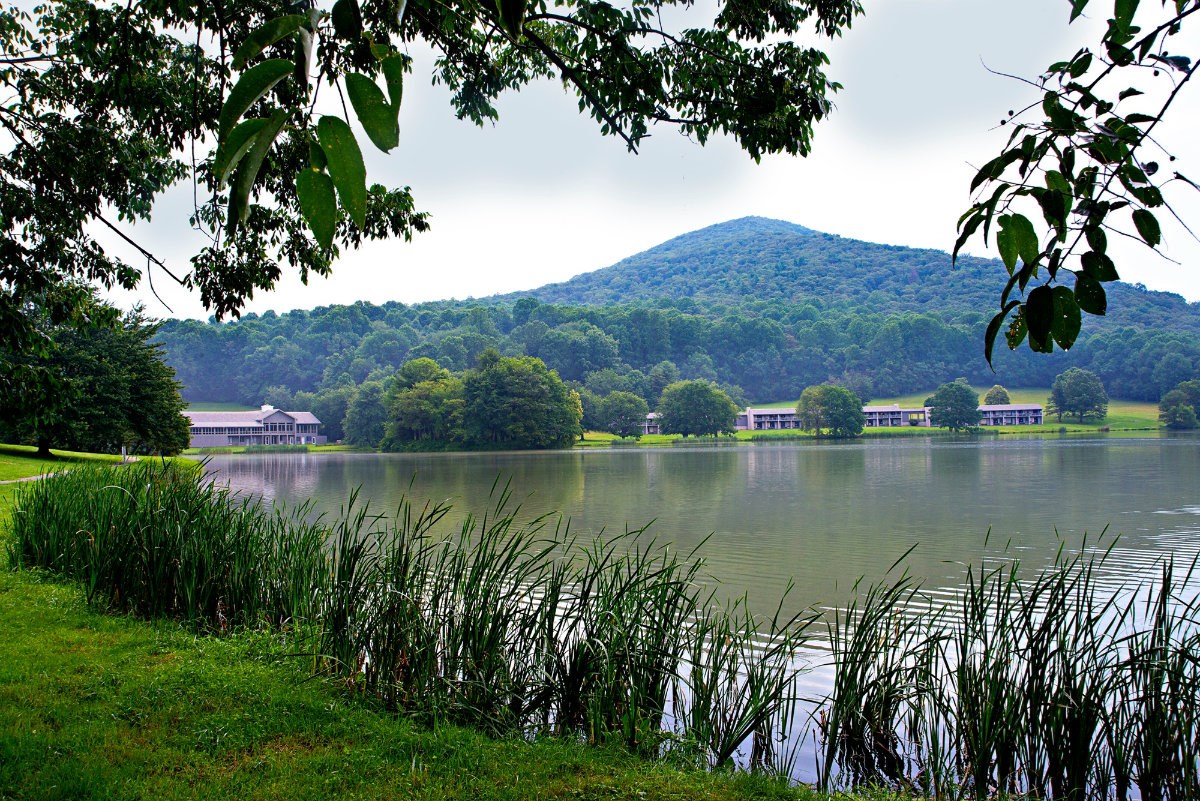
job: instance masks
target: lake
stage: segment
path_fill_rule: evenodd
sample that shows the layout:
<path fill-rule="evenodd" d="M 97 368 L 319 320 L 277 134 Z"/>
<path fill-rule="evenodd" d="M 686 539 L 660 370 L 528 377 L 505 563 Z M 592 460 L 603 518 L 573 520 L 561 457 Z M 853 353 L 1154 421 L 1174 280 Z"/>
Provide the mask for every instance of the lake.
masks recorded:
<path fill-rule="evenodd" d="M 1200 551 L 1200 438 L 1192 436 L 913 438 L 812 444 L 791 442 L 521 453 L 444 454 L 286 453 L 212 456 L 207 467 L 237 490 L 292 504 L 312 499 L 316 510 L 335 514 L 357 486 L 374 512 L 390 513 L 405 493 L 416 501 L 448 501 L 455 507 L 449 521 L 457 526 L 469 511 L 478 517 L 488 510 L 494 484 L 509 482 L 524 519 L 559 512 L 579 535 L 644 526 L 663 543 L 688 551 L 705 541 L 702 554 L 726 597 L 748 592 L 753 609 L 773 609 L 791 579 L 796 585 L 786 607 L 842 606 L 859 576 L 878 579 L 911 547 L 905 565 L 933 591 L 958 587 L 963 564 L 1007 552 L 1035 569 L 1052 561 L 1062 541 L 1072 549 L 1106 531 L 1121 538 L 1107 565 L 1113 583 L 1147 572 L 1166 553 L 1189 563 Z"/>

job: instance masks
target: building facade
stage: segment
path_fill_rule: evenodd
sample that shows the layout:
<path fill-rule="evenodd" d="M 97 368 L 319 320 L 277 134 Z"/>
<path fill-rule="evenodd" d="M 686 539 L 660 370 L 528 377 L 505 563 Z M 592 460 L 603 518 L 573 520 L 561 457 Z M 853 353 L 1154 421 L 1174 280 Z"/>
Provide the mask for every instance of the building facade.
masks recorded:
<path fill-rule="evenodd" d="M 1038 425 L 1043 423 L 1043 407 L 1038 404 L 1005 404 L 1001 405 L 985 405 L 979 407 L 981 418 L 980 426 L 1019 425 Z"/>
<path fill-rule="evenodd" d="M 259 410 L 234 412 L 226 411 L 184 411 L 190 422 L 190 448 L 239 446 L 319 444 L 326 442 L 326 436 L 319 434 L 321 421 L 309 412 L 284 411 L 265 404 Z"/>

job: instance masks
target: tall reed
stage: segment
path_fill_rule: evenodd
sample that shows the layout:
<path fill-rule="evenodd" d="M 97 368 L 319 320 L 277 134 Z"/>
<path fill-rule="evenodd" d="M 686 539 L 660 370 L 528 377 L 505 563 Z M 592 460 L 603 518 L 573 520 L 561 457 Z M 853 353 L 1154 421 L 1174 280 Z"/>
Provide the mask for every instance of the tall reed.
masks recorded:
<path fill-rule="evenodd" d="M 696 552 L 679 554 L 638 529 L 581 541 L 560 518 L 546 516 L 522 523 L 509 486 L 497 484 L 486 513 L 468 517 L 450 537 L 437 534 L 450 509 L 444 505 L 415 506 L 406 498 L 392 515 L 375 514 L 354 493 L 339 515 L 314 519 L 306 506 L 286 513 L 237 497 L 193 474 L 146 463 L 123 469 L 80 469 L 32 484 L 18 495 L 10 562 L 15 567 L 44 567 L 82 582 L 92 603 L 149 617 L 172 617 L 212 631 L 237 626 L 287 627 L 315 660 L 314 670 L 340 679 L 347 688 L 379 698 L 385 706 L 435 723 L 449 720 L 499 734 L 553 734 L 595 742 L 619 741 L 632 750 L 657 756 L 672 743 L 690 743 L 708 765 L 729 765 L 740 748 L 750 748 L 743 764 L 761 770 L 782 767 L 775 740 L 795 724 L 796 683 L 806 622 L 779 614 L 761 622 L 741 602 L 715 607 Z"/>
<path fill-rule="evenodd" d="M 826 788 L 877 782 L 942 798 L 989 798 L 1001 794 L 1072 800 L 1119 798 L 1180 799 L 1200 797 L 1200 622 L 1195 595 L 1180 593 L 1190 585 L 1195 565 L 1180 582 L 1171 559 L 1165 560 L 1159 579 L 1118 592 L 1102 587 L 1098 575 L 1112 557 L 1112 548 L 1093 552 L 1086 547 L 1073 556 L 1061 550 L 1051 566 L 1027 578 L 1016 561 L 968 567 L 963 589 L 934 608 L 907 574 L 872 587 L 830 629 L 835 673 L 834 687 L 823 711 L 822 783 Z"/>

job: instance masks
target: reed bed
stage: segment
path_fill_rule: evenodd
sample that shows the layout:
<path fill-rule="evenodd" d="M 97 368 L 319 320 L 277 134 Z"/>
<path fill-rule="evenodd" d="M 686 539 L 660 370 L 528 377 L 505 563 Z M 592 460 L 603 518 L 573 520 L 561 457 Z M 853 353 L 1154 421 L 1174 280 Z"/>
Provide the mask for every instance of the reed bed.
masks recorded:
<path fill-rule="evenodd" d="M 1097 576 L 1112 551 L 1085 551 L 1085 555 L 1060 553 L 1051 567 L 1027 578 L 1014 560 L 968 567 L 965 586 L 951 599 L 933 603 L 906 574 L 870 588 L 831 626 L 830 644 L 835 670 L 834 688 L 821 713 L 822 754 L 820 783 L 824 789 L 879 784 L 929 797 L 986 799 L 999 795 L 1054 799 L 1142 799 L 1148 801 L 1200 798 L 1200 629 L 1196 596 L 1185 594 L 1196 565 L 1189 566 L 1181 580 L 1171 559 L 1166 560 L 1156 580 L 1115 592 L 1101 587 Z"/>
<path fill-rule="evenodd" d="M 657 757 L 669 753 L 717 768 L 737 764 L 758 770 L 786 770 L 790 751 L 777 745 L 794 725 L 801 650 L 809 635 L 804 620 L 755 617 L 743 603 L 715 606 L 696 553 L 679 554 L 636 529 L 611 537 L 578 539 L 559 518 L 545 517 L 521 524 L 508 486 L 496 486 L 488 513 L 467 519 L 453 536 L 435 535 L 450 507 L 402 502 L 393 515 L 377 515 L 353 495 L 338 516 L 310 521 L 310 509 L 271 510 L 169 466 L 142 463 L 123 469 L 77 469 L 24 487 L 17 499 L 9 561 L 16 568 L 43 568 L 74 579 L 86 588 L 89 603 L 150 618 L 173 618 L 207 631 L 245 625 L 283 629 L 296 639 L 298 653 L 312 654 L 314 672 L 338 678 L 347 688 L 434 724 L 450 721 L 499 735 L 560 736 L 596 743 L 620 742 L 633 751 Z"/>

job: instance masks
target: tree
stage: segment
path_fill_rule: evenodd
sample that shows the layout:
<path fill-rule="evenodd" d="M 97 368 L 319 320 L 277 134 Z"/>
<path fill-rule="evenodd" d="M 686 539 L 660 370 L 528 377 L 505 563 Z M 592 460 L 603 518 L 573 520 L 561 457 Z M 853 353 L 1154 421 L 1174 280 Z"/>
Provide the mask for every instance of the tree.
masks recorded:
<path fill-rule="evenodd" d="M 464 408 L 463 425 L 469 444 L 493 448 L 536 449 L 567 447 L 581 434 L 582 410 L 578 394 L 569 389 L 558 376 L 536 357 L 502 357 L 493 349 L 487 349 L 479 358 L 477 368 L 468 372 L 463 381 Z"/>
<path fill-rule="evenodd" d="M 666 434 L 697 435 L 715 435 L 723 433 L 732 433 L 735 429 L 737 407 L 728 395 L 710 382 L 702 380 L 674 382 L 663 389 L 657 408 L 658 420 L 662 432 Z"/>
<path fill-rule="evenodd" d="M 465 404 L 463 380 L 447 375 L 441 377 L 420 381 L 412 386 L 393 391 L 388 398 L 388 420 L 382 446 L 384 450 L 399 450 L 413 442 L 438 443 L 443 447 L 464 442 L 463 419 Z"/>
<path fill-rule="evenodd" d="M 936 426 L 946 427 L 953 431 L 966 430 L 977 426 L 980 421 L 978 395 L 965 379 L 960 379 L 941 385 L 935 393 L 925 404 L 930 407 L 931 423 Z"/>
<path fill-rule="evenodd" d="M 856 394 L 845 387 L 826 384 L 806 388 L 801 395 L 797 409 L 797 416 L 802 427 L 813 431 L 819 438 L 826 429 L 832 437 L 852 437 L 860 435 L 866 422 L 862 402 Z"/>
<path fill-rule="evenodd" d="M 996 384 L 987 392 L 983 401 L 984 405 L 1003 405 L 1011 403 L 1010 396 L 1006 388 L 998 384 Z"/>
<path fill-rule="evenodd" d="M 1161 422 L 1169 428 L 1182 430 L 1200 428 L 1200 379 L 1183 381 L 1162 397 L 1159 405 Z"/>
<path fill-rule="evenodd" d="M 441 380 L 450 377 L 450 372 L 441 366 L 433 359 L 426 357 L 421 357 L 407 362 L 397 371 L 392 388 L 393 393 L 408 389 L 422 382 Z"/>
<path fill-rule="evenodd" d="M 811 26 L 826 37 L 840 34 L 862 10 L 857 0 L 803 0 L 725 5 L 706 28 L 691 21 L 699 9 L 680 0 L 613 5 L 595 0 L 570 0 L 561 4 L 435 2 L 379 3 L 339 0 L 329 11 L 254 0 L 236 4 L 150 3 L 104 5 L 83 0 L 62 0 L 26 13 L 19 4 L 0 7 L 0 84 L 7 99 L 0 115 L 7 149 L 0 157 L 0 338 L 31 348 L 37 339 L 28 304 L 41 303 L 55 323 L 80 319 L 83 281 L 131 287 L 152 270 L 199 290 L 204 303 L 218 315 L 236 314 L 253 291 L 272 287 L 286 265 L 302 277 L 327 274 L 337 254 L 368 239 L 411 235 L 428 227 L 409 191 L 368 184 L 360 143 L 347 119 L 350 109 L 372 145 L 385 152 L 397 147 L 402 84 L 412 67 L 409 49 L 433 49 L 435 78 L 450 88 L 454 113 L 481 125 L 497 118 L 496 98 L 539 78 L 556 78 L 577 94 L 580 107 L 634 151 L 654 123 L 672 125 L 702 143 L 715 133 L 729 133 L 756 160 L 766 153 L 808 154 L 814 124 L 828 114 L 837 85 L 826 78 L 824 52 L 795 44 L 792 36 Z M 212 239 L 181 276 L 134 240 L 124 223 L 149 218 L 154 200 L 174 184 L 189 179 L 198 185 L 194 223 Z M 92 234 L 105 227 L 134 247 L 147 269 L 106 253 Z M 688 19 L 679 31 L 663 29 L 659 12 L 665 4 Z"/>
<path fill-rule="evenodd" d="M 1060 374 L 1055 378 L 1047 404 L 1047 414 L 1056 414 L 1060 423 L 1064 414 L 1077 414 L 1078 422 L 1082 424 L 1087 416 L 1092 415 L 1102 420 L 1107 414 L 1108 396 L 1099 377 L 1085 369 L 1073 367 Z"/>
<path fill-rule="evenodd" d="M 601 404 L 600 417 L 602 421 L 602 430 L 623 437 L 640 437 L 649 412 L 649 407 L 645 400 L 631 392 L 615 391 L 604 398 Z"/>
<path fill-rule="evenodd" d="M 1055 345 L 1069 350 L 1081 330 L 1081 314 L 1105 315 L 1108 301 L 1103 285 L 1120 277 L 1107 248 L 1110 233 L 1132 237 L 1155 249 L 1163 241 L 1159 217 L 1176 216 L 1163 191 L 1169 183 L 1200 189 L 1193 180 L 1161 163 L 1175 159 L 1160 146 L 1163 119 L 1200 63 L 1173 51 L 1188 17 L 1200 10 L 1200 0 L 1140 4 L 1135 0 L 1113 0 L 1112 13 L 1096 51 L 1084 47 L 1068 59 L 1053 63 L 1035 83 L 1043 92 L 1042 101 L 1016 114 L 1010 111 L 1002 124 L 1013 123 L 1006 149 L 981 167 L 970 185 L 976 201 L 959 220 L 954 256 L 981 229 L 985 245 L 995 223 L 995 242 L 1007 273 L 999 310 L 985 332 L 985 354 L 990 363 L 995 340 L 1008 320 L 1005 339 L 1010 350 L 1026 341 L 1034 352 L 1050 353 Z M 1090 6 L 1090 0 L 1069 0 L 1072 23 Z"/>
<path fill-rule="evenodd" d="M 190 424 L 181 412 L 185 408 L 173 370 L 164 363 L 160 346 L 150 343 L 159 327 L 147 320 L 139 307 L 123 316 L 91 297 L 91 324 L 86 326 L 52 325 L 46 315 L 40 322 L 46 345 L 34 351 L 0 353 L 13 380 L 0 395 L 0 440 L 36 443 L 40 454 L 48 457 L 51 447 L 84 451 L 116 453 L 123 447 L 134 453 L 176 454 L 188 446 Z"/>
<path fill-rule="evenodd" d="M 343 425 L 346 443 L 358 447 L 377 448 L 385 435 L 385 426 L 388 421 L 383 382 L 374 381 L 361 384 L 348 406 Z"/>

